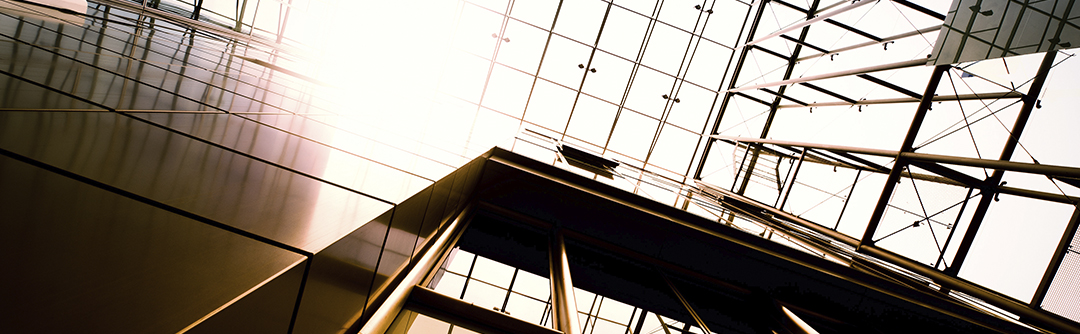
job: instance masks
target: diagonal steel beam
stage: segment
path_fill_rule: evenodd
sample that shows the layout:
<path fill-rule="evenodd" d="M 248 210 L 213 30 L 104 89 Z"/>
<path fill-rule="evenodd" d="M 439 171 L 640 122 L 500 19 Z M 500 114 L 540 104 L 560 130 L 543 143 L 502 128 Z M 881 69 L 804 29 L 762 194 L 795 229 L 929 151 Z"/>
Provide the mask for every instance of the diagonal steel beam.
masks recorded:
<path fill-rule="evenodd" d="M 1018 164 L 1009 161 L 1025 128 L 1030 115 L 1037 102 L 1037 98 L 1041 91 L 1049 72 L 1058 51 L 1054 48 L 1046 53 L 1027 94 L 1021 100 L 1023 104 L 1018 114 L 1009 137 L 1002 151 L 998 164 Z M 951 275 L 957 275 L 968 254 L 993 198 L 993 194 L 984 194 L 981 198 L 954 257 L 952 264 L 945 272 Z M 1005 169 L 997 169 L 986 181 L 991 184 L 998 184 L 1003 177 Z M 1065 176 L 1078 177 L 1080 173 L 1072 175 L 1065 175 L 1060 172 L 1050 176 Z M 1071 9 L 1073 2 L 1069 2 L 1067 12 Z M 1060 27 L 1055 37 L 1060 35 Z"/>

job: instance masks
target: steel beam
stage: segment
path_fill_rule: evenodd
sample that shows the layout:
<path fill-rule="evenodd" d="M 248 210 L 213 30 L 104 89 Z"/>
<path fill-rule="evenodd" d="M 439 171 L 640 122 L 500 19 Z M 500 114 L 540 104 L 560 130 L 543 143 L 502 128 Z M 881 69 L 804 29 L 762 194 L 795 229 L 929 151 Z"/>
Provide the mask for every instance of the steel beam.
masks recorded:
<path fill-rule="evenodd" d="M 883 37 L 881 42 L 872 41 L 835 49 L 828 52 L 824 52 L 817 54 L 798 58 L 798 62 L 831 54 L 837 54 L 842 52 L 885 43 L 909 37 L 932 32 L 940 30 L 942 26 L 938 26 L 930 27 L 886 37 Z"/>
<path fill-rule="evenodd" d="M 841 152 L 886 157 L 900 157 L 907 161 L 950 164 L 992 169 L 1003 172 L 1008 171 L 1077 178 L 1080 177 L 1080 168 L 1064 166 L 1028 163 L 987 159 L 983 159 L 924 153 L 906 152 L 826 144 L 817 144 L 792 141 L 718 135 L 712 135 L 709 137 L 720 140 L 728 140 L 747 143 L 770 144 L 784 146 L 805 147 L 833 152 Z"/>
<path fill-rule="evenodd" d="M 876 2 L 871 0 L 855 0 L 852 4 L 843 7 L 829 12 L 817 15 L 815 18 L 789 26 L 778 31 L 745 44 L 744 47 L 754 45 L 794 30 L 806 27 L 842 13 L 855 9 L 864 5 Z M 817 11 L 814 5 L 808 12 L 812 13 Z"/>
<path fill-rule="evenodd" d="M 841 28 L 857 34 L 872 40 L 879 43 L 883 41 L 883 39 L 853 27 L 839 22 L 831 19 L 825 19 L 824 21 L 831 24 Z"/>
<path fill-rule="evenodd" d="M 783 206 L 784 207 L 792 189 L 795 183 L 797 176 L 806 157 L 807 151 L 808 149 L 804 147 L 801 154 L 799 159 L 795 167 L 794 172 L 791 176 L 789 180 L 787 180 L 787 187 L 785 191 L 778 207 L 779 210 L 783 210 Z"/>
<path fill-rule="evenodd" d="M 913 67 L 926 65 L 928 59 L 916 59 L 912 60 L 898 62 L 836 72 L 802 77 L 794 79 L 790 79 L 774 82 L 728 89 L 726 92 L 738 92 L 767 87 L 779 86 L 825 79 L 862 74 L 889 70 Z"/>
<path fill-rule="evenodd" d="M 446 228 L 441 231 L 434 241 L 417 261 L 402 280 L 390 293 L 386 299 L 372 314 L 367 323 L 360 329 L 359 333 L 367 334 L 385 333 L 404 306 L 414 286 L 421 283 L 430 272 L 435 268 L 443 254 L 447 252 L 452 246 L 451 240 L 463 230 L 474 208 L 474 204 L 468 204 L 453 220 Z"/>
<path fill-rule="evenodd" d="M 1046 175 L 1080 177 L 1080 168 L 1074 168 L 1033 164 L 1023 164 L 1009 161 L 1025 128 L 1031 113 L 1037 102 L 1037 98 L 1042 89 L 1057 53 L 1056 47 L 1046 53 L 1027 94 L 1021 99 L 1023 103 L 1009 136 L 998 161 L 993 164 L 1001 166 L 1030 165 L 1028 172 L 1041 173 Z M 956 276 L 964 262 L 994 196 L 990 193 L 983 193 L 962 240 L 958 247 L 951 266 L 945 271 L 949 274 Z M 986 181 L 991 184 L 998 184 L 1004 175 L 1005 168 L 997 169 Z M 1072 2 L 1067 6 L 1071 8 Z M 1074 171 L 1069 174 L 1069 169 Z"/>
<path fill-rule="evenodd" d="M 720 107 L 718 109 L 718 114 L 710 130 L 709 134 L 717 134 L 724 115 L 731 100 L 736 95 L 741 95 L 756 101 L 757 99 L 745 94 L 741 94 L 730 92 L 723 92 L 723 96 Z M 736 84 L 736 80 L 740 74 L 751 48 L 742 48 L 733 70 L 731 79 L 728 85 L 729 90 L 735 88 Z M 693 179 L 700 179 L 705 165 L 709 156 L 710 149 L 715 141 L 711 139 L 705 140 L 705 145 L 702 150 L 702 154 L 693 175 Z M 750 25 L 746 39 L 749 40 L 754 37 L 765 9 L 765 3 L 764 1 L 759 4 L 753 20 Z"/>
<path fill-rule="evenodd" d="M 805 106 L 801 105 L 781 105 L 780 108 L 808 107 L 845 106 L 860 105 L 891 104 L 902 103 L 915 103 L 920 101 L 920 99 L 910 98 L 904 98 L 882 99 L 856 101 L 833 95 L 835 97 L 841 98 L 845 102 L 831 102 L 809 103 Z M 971 94 L 936 96 L 933 97 L 933 102 L 946 101 L 983 100 L 990 99 L 1003 99 L 1022 98 L 1023 94 L 1016 92 L 998 92 L 1000 93 Z M 802 85 L 810 87 L 808 83 L 802 83 Z"/>
<path fill-rule="evenodd" d="M 938 270 L 889 251 L 872 245 L 863 245 L 859 248 L 861 253 L 880 259 L 930 279 L 942 286 L 975 297 L 1003 310 L 1020 316 L 1025 319 L 1030 319 L 1037 325 L 1057 332 L 1070 333 L 1080 333 L 1080 326 L 1063 318 L 1044 311 L 1031 308 L 1025 303 L 965 280 L 945 274 Z M 704 186 L 717 193 L 731 199 L 740 201 L 775 217 L 829 237 L 835 242 L 839 242 L 854 247 L 859 245 L 859 240 L 804 219 L 757 202 L 743 196 L 697 181 L 699 186 Z"/>
<path fill-rule="evenodd" d="M 885 87 L 912 97 L 912 98 L 921 100 L 922 96 L 914 92 L 900 86 L 884 80 L 871 76 L 867 74 L 858 74 L 857 77 L 864 79 Z"/>
<path fill-rule="evenodd" d="M 776 96 L 770 105 L 769 114 L 759 136 L 761 138 L 766 138 L 777 113 L 778 107 L 787 87 L 788 86 L 781 86 L 774 92 L 762 88 L 762 90 L 772 93 Z M 749 164 L 742 182 L 737 191 L 737 193 L 743 194 L 753 174 L 760 153 L 760 149 L 755 149 L 750 159 Z M 793 60 L 798 57 L 802 49 L 802 44 L 797 44 L 792 51 L 791 55 L 788 59 L 788 64 L 783 77 L 784 80 L 790 79 L 798 62 Z M 798 40 L 803 42 L 806 38 L 809 31 L 809 25 L 802 27 Z M 817 11 L 820 0 L 814 0 L 811 4 L 808 12 L 812 13 Z M 788 98 L 797 103 L 802 102 Z M 813 16 L 808 14 L 807 19 L 809 19 Z"/>
<path fill-rule="evenodd" d="M 897 3 L 925 14 L 943 21 L 947 18 L 946 15 L 938 13 L 934 11 L 916 4 L 910 2 L 906 0 L 891 0 L 892 2 Z"/>
<path fill-rule="evenodd" d="M 578 321 L 576 303 L 563 234 L 557 228 L 550 237 L 549 250 L 550 285 L 552 296 L 552 307 L 553 323 L 557 329 L 567 334 L 581 334 L 581 328 Z"/>
<path fill-rule="evenodd" d="M 902 155 L 897 154 L 896 160 L 884 185 L 881 194 L 862 237 L 859 249 L 864 245 L 870 245 L 874 244 L 873 237 L 888 205 L 890 199 L 906 163 Z M 913 144 L 927 112 L 932 102 L 932 97 L 936 91 L 942 75 L 952 66 L 946 65 L 937 65 L 934 69 L 913 119 L 899 152 L 908 152 L 912 150 Z"/>

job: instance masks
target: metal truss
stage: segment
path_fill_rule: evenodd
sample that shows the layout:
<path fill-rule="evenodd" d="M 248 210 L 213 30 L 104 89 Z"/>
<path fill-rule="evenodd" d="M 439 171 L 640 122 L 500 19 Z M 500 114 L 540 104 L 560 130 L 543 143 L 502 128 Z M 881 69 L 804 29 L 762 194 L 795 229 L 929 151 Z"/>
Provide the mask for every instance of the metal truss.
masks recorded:
<path fill-rule="evenodd" d="M 706 135 L 709 139 L 692 175 L 701 191 L 748 214 L 762 216 L 763 221 L 782 221 L 853 249 L 859 254 L 881 260 L 932 280 L 941 292 L 958 291 L 1018 316 L 1021 322 L 1051 331 L 1080 332 L 1080 324 L 1041 309 L 1041 305 L 1077 227 L 1077 213 L 1071 220 L 1032 300 L 1020 301 L 958 277 L 990 206 L 999 193 L 1076 206 L 1080 201 L 1077 196 L 1007 186 L 1001 181 L 1006 171 L 1042 175 L 1051 180 L 1076 185 L 1080 174 L 1079 167 L 1011 161 L 1033 109 L 1039 105 L 1039 98 L 1058 51 L 1046 52 L 1026 92 L 975 92 L 971 94 L 937 95 L 939 83 L 953 65 L 934 66 L 922 92 L 917 93 L 869 73 L 900 70 L 913 71 L 928 64 L 921 58 L 793 78 L 792 71 L 797 62 L 884 43 L 939 30 L 940 25 L 880 38 L 855 26 L 834 21 L 839 14 L 864 6 L 873 1 L 849 1 L 819 8 L 816 0 L 808 10 L 784 1 L 762 1 L 748 24 L 749 31 L 720 104 L 719 115 Z M 929 266 L 875 245 L 877 241 L 898 232 L 876 239 L 882 232 L 880 227 L 885 211 L 890 208 L 896 188 L 903 178 L 966 188 L 969 195 L 946 210 L 959 206 L 962 213 L 970 199 L 979 196 L 965 228 L 961 232 L 954 256 L 943 269 L 939 269 L 956 229 L 950 231 L 943 247 L 939 245 L 938 265 Z M 769 139 L 769 132 L 778 109 L 846 106 L 853 108 L 869 105 L 911 103 L 916 112 L 898 150 L 886 150 Z M 856 184 L 863 172 L 888 175 L 861 238 L 853 238 L 836 230 L 837 226 L 827 227 L 820 222 L 812 222 L 783 210 L 804 162 L 856 170 Z M 994 101 L 1002 99 L 1019 99 L 1020 109 L 999 157 L 994 159 L 923 153 L 914 144 L 933 103 L 945 101 Z M 757 137 L 731 136 L 720 132 L 720 124 L 734 107 L 732 100 L 742 98 L 768 107 L 768 119 Z M 702 182 L 706 164 L 712 158 L 709 153 L 714 145 L 729 145 L 745 153 L 735 172 L 735 181 L 730 190 Z M 747 184 L 762 173 L 756 165 L 765 155 L 798 163 L 789 168 L 787 179 L 781 182 L 781 171 L 768 171 L 777 181 L 776 204 L 769 205 L 745 196 Z M 739 85 L 754 49 L 788 62 L 784 77 L 777 81 Z M 807 43 L 807 29 L 822 22 L 828 23 L 871 41 L 838 48 Z M 819 83 L 825 79 L 860 78 L 900 95 L 894 98 L 859 99 Z M 762 36 L 756 36 L 770 4 L 805 14 L 806 20 Z M 809 99 L 784 90 L 798 85 L 837 100 L 806 103 Z M 944 15 L 906 1 L 893 0 L 896 5 L 943 21 Z M 763 47 L 771 39 L 789 42 L 790 54 Z M 970 167 L 993 170 L 986 178 L 972 176 L 959 170 Z M 831 249 L 804 235 L 804 241 L 827 253 Z M 932 216 L 923 206 L 923 213 L 912 213 L 928 222 Z M 807 56 L 799 55 L 802 47 L 813 49 L 817 54 Z M 947 226 L 960 226 L 962 214 L 957 214 L 956 221 Z M 801 28 L 798 39 L 786 34 Z M 882 163 L 883 158 L 891 159 L 891 166 Z M 849 198 L 854 190 L 854 182 L 848 191 Z M 915 172 L 912 166 L 930 173 Z M 772 96 L 771 100 L 761 98 L 762 94 Z M 781 105 L 781 99 L 794 103 Z M 848 208 L 846 200 L 840 215 Z M 789 229 L 791 235 L 800 234 Z"/>

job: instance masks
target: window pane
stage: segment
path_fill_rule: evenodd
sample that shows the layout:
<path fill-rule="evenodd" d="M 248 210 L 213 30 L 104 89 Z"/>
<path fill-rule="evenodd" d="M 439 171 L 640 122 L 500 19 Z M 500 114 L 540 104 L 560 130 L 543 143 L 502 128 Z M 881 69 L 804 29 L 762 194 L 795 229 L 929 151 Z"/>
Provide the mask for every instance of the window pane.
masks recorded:
<path fill-rule="evenodd" d="M 455 47 L 464 51 L 487 58 L 491 57 L 495 47 L 498 34 L 501 28 L 503 16 L 465 2 L 462 10 L 460 24 L 454 38 Z"/>
<path fill-rule="evenodd" d="M 634 112 L 624 110 L 621 114 L 610 142 L 608 149 L 612 150 L 636 159 L 643 160 L 648 150 L 655 132 L 658 126 L 659 122 Z"/>
<path fill-rule="evenodd" d="M 564 130 L 573 105 L 576 92 L 543 80 L 538 80 L 535 87 L 525 114 L 525 120 L 552 130 L 560 132 Z"/>
<path fill-rule="evenodd" d="M 586 69 L 582 68 L 588 63 L 591 51 L 591 48 L 565 38 L 556 36 L 552 36 L 546 53 L 543 60 L 540 71 L 540 76 L 573 89 L 577 89 L 580 84 Z"/>
<path fill-rule="evenodd" d="M 658 119 L 661 117 L 668 100 L 663 98 L 664 95 L 670 95 L 674 82 L 674 78 L 644 67 L 639 67 L 625 104 L 626 107 Z"/>
<path fill-rule="evenodd" d="M 559 12 L 557 21 L 555 25 L 554 32 L 570 38 L 593 46 L 594 44 L 607 7 L 607 2 L 592 0 L 580 0 L 576 1 L 563 1 Z"/>
<path fill-rule="evenodd" d="M 516 70 L 508 68 L 502 65 L 496 65 L 493 69 L 487 86 L 487 90 L 484 95 L 482 104 L 497 111 L 516 117 L 521 117 L 524 111 L 534 77 Z"/>
<path fill-rule="evenodd" d="M 610 54 L 600 51 L 594 53 L 589 69 L 594 69 L 597 71 L 586 73 L 585 81 L 581 91 L 613 103 L 620 103 L 624 94 L 633 67 L 633 63 L 616 57 Z"/>
<path fill-rule="evenodd" d="M 550 29 L 554 20 L 556 11 L 560 2 L 559 0 L 531 0 L 527 1 L 515 1 L 511 10 L 511 16 L 522 20 L 526 22 L 544 29 Z"/>
<path fill-rule="evenodd" d="M 547 40 L 549 33 L 545 31 L 515 20 L 508 20 L 506 28 L 503 37 L 510 41 L 504 41 L 500 46 L 497 61 L 508 66 L 533 74 L 537 71 Z"/>
<path fill-rule="evenodd" d="M 618 7 L 612 7 L 604 27 L 604 32 L 602 32 L 598 48 L 612 53 L 628 59 L 636 59 L 643 40 L 648 29 L 649 19 L 643 16 Z"/>
<path fill-rule="evenodd" d="M 697 21 L 699 16 L 703 16 L 703 10 L 694 7 L 706 5 L 704 0 L 665 0 L 658 17 L 661 22 L 667 23 L 686 31 L 694 31 Z"/>
<path fill-rule="evenodd" d="M 671 75 L 678 75 L 681 71 L 680 67 L 692 36 L 689 33 L 680 31 L 670 26 L 657 23 L 654 28 L 642 60 L 643 64 Z"/>
<path fill-rule="evenodd" d="M 618 110 L 618 106 L 582 94 L 579 98 L 570 121 L 566 134 L 601 147 L 605 145 L 608 139 L 616 113 Z"/>

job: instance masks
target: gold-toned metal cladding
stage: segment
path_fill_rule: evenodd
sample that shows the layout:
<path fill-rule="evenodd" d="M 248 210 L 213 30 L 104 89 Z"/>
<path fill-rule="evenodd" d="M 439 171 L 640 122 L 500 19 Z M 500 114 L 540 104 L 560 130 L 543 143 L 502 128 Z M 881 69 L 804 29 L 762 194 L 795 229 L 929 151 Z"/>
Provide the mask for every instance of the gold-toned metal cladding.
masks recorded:
<path fill-rule="evenodd" d="M 372 315 L 370 319 L 360 330 L 360 334 L 379 334 L 384 333 L 404 306 L 413 287 L 422 281 L 429 271 L 433 269 L 440 255 L 449 249 L 451 238 L 467 225 L 466 221 L 475 206 L 470 204 L 463 209 L 437 238 L 426 253 L 418 260 L 413 268 L 390 294 L 386 300 Z"/>

